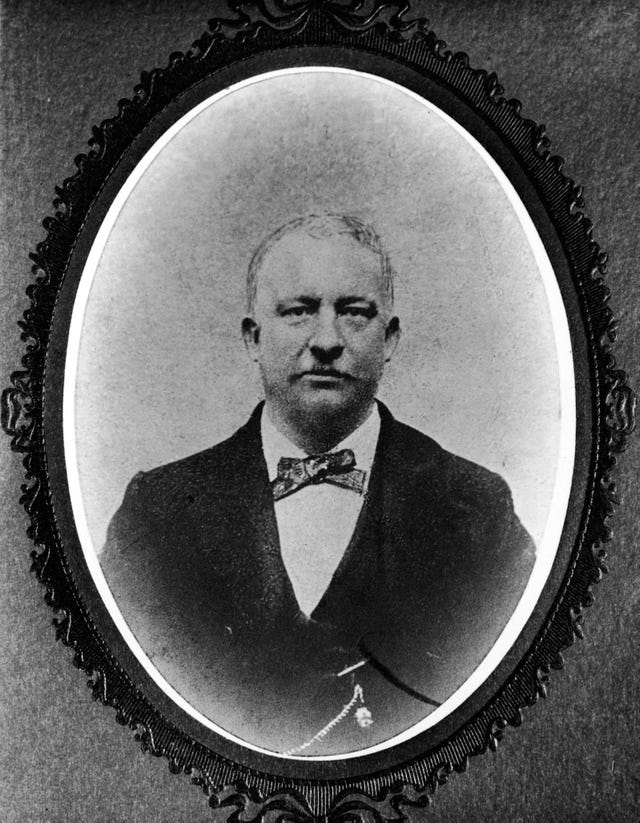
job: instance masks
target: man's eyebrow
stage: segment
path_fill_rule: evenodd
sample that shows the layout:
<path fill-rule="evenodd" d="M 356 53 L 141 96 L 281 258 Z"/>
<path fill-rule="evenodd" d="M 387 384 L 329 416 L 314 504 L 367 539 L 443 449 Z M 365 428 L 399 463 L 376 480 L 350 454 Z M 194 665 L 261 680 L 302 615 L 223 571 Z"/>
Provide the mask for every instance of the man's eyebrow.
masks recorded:
<path fill-rule="evenodd" d="M 342 305 L 357 302 L 365 302 L 373 305 L 377 305 L 375 298 L 361 294 L 354 294 L 341 297 L 336 300 L 336 304 Z"/>
<path fill-rule="evenodd" d="M 317 306 L 320 302 L 318 298 L 313 297 L 306 295 L 302 295 L 300 296 L 295 296 L 281 300 L 277 304 L 276 308 L 279 310 L 283 309 L 293 304 L 300 303 L 307 306 Z"/>
<path fill-rule="evenodd" d="M 343 308 L 349 305 L 360 303 L 364 303 L 373 311 L 377 311 L 378 307 L 377 299 L 362 295 L 350 295 L 348 296 L 342 297 L 336 300 L 335 304 L 337 308 Z"/>

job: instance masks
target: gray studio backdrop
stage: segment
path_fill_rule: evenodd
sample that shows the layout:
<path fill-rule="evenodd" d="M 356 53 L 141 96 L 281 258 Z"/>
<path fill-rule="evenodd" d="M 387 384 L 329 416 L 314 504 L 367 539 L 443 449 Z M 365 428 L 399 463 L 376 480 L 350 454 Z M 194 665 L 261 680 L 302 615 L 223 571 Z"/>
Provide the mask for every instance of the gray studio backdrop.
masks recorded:
<path fill-rule="evenodd" d="M 402 343 L 386 372 L 380 395 L 398 418 L 435 437 L 443 446 L 502 474 L 512 489 L 517 512 L 536 541 L 544 530 L 557 469 L 560 412 L 558 363 L 547 297 L 530 245 L 500 183 L 478 153 L 445 119 L 396 87 L 351 73 L 282 74 L 235 90 L 204 109 L 169 141 L 139 180 L 117 218 L 98 265 L 88 299 L 80 341 L 75 404 L 78 471 L 93 546 L 98 551 L 129 479 L 136 473 L 205 448 L 230 435 L 245 420 L 260 397 L 260 387 L 241 340 L 245 276 L 253 250 L 264 236 L 296 215 L 324 211 L 356 214 L 371 222 L 382 236 L 397 274 L 396 305 L 403 331 Z"/>

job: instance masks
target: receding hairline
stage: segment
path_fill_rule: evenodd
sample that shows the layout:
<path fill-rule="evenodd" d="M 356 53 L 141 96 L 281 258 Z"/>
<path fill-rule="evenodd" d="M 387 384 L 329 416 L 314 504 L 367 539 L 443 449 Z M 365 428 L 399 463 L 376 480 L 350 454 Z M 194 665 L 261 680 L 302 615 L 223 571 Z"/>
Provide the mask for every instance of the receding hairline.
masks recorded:
<path fill-rule="evenodd" d="M 363 247 L 368 249 L 379 257 L 381 266 L 380 277 L 384 299 L 384 308 L 390 313 L 394 303 L 393 286 L 394 275 L 389 259 L 378 234 L 372 226 L 356 216 L 330 213 L 311 214 L 295 218 L 279 227 L 265 238 L 257 248 L 251 260 L 248 270 L 246 288 L 247 313 L 254 314 L 257 295 L 259 274 L 266 258 L 270 253 L 284 238 L 297 233 L 303 233 L 314 239 L 326 239 L 341 235 L 351 237 Z"/>

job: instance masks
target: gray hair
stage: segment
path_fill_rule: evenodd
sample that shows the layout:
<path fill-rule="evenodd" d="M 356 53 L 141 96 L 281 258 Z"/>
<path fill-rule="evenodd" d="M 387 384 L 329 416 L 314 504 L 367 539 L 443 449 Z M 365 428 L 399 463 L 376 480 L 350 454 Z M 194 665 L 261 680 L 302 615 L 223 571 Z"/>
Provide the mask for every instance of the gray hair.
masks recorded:
<path fill-rule="evenodd" d="M 356 216 L 325 213 L 323 214 L 312 214 L 295 218 L 274 231 L 261 242 L 254 254 L 249 265 L 247 280 L 247 309 L 249 314 L 253 314 L 255 307 L 259 272 L 266 256 L 283 237 L 292 232 L 301 230 L 314 238 L 326 238 L 338 235 L 349 235 L 364 247 L 369 249 L 380 257 L 381 265 L 381 280 L 386 312 L 391 313 L 394 298 L 393 291 L 394 274 L 387 254 L 378 235 L 371 226 Z"/>

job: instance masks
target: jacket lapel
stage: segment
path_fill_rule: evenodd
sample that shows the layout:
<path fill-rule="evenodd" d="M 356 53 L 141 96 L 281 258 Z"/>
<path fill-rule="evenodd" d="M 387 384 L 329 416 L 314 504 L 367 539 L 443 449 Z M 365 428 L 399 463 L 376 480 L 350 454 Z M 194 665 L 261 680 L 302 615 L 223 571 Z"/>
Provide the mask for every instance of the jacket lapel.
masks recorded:
<path fill-rule="evenodd" d="M 216 535 L 215 543 L 203 548 L 224 576 L 223 587 L 233 595 L 230 610 L 241 630 L 257 633 L 269 632 L 281 618 L 283 612 L 296 615 L 298 611 L 293 590 L 282 560 L 272 494 L 261 443 L 260 418 L 262 407 L 260 403 L 247 423 L 229 440 L 228 459 L 217 459 L 208 474 L 209 482 L 201 497 L 201 503 L 195 514 L 209 524 L 206 533 Z"/>
<path fill-rule="evenodd" d="M 416 468 L 414 454 L 406 454 L 407 446 L 397 423 L 385 405 L 378 402 L 381 421 L 380 434 L 367 493 L 353 536 L 328 588 L 312 616 L 315 620 L 325 620 L 361 631 L 362 636 L 384 632 L 391 621 L 402 621 L 404 612 L 416 606 L 415 596 L 423 601 L 428 595 L 425 579 L 429 577 L 428 569 L 438 562 L 429 537 L 433 535 L 439 508 L 437 473 L 428 461 Z"/>

